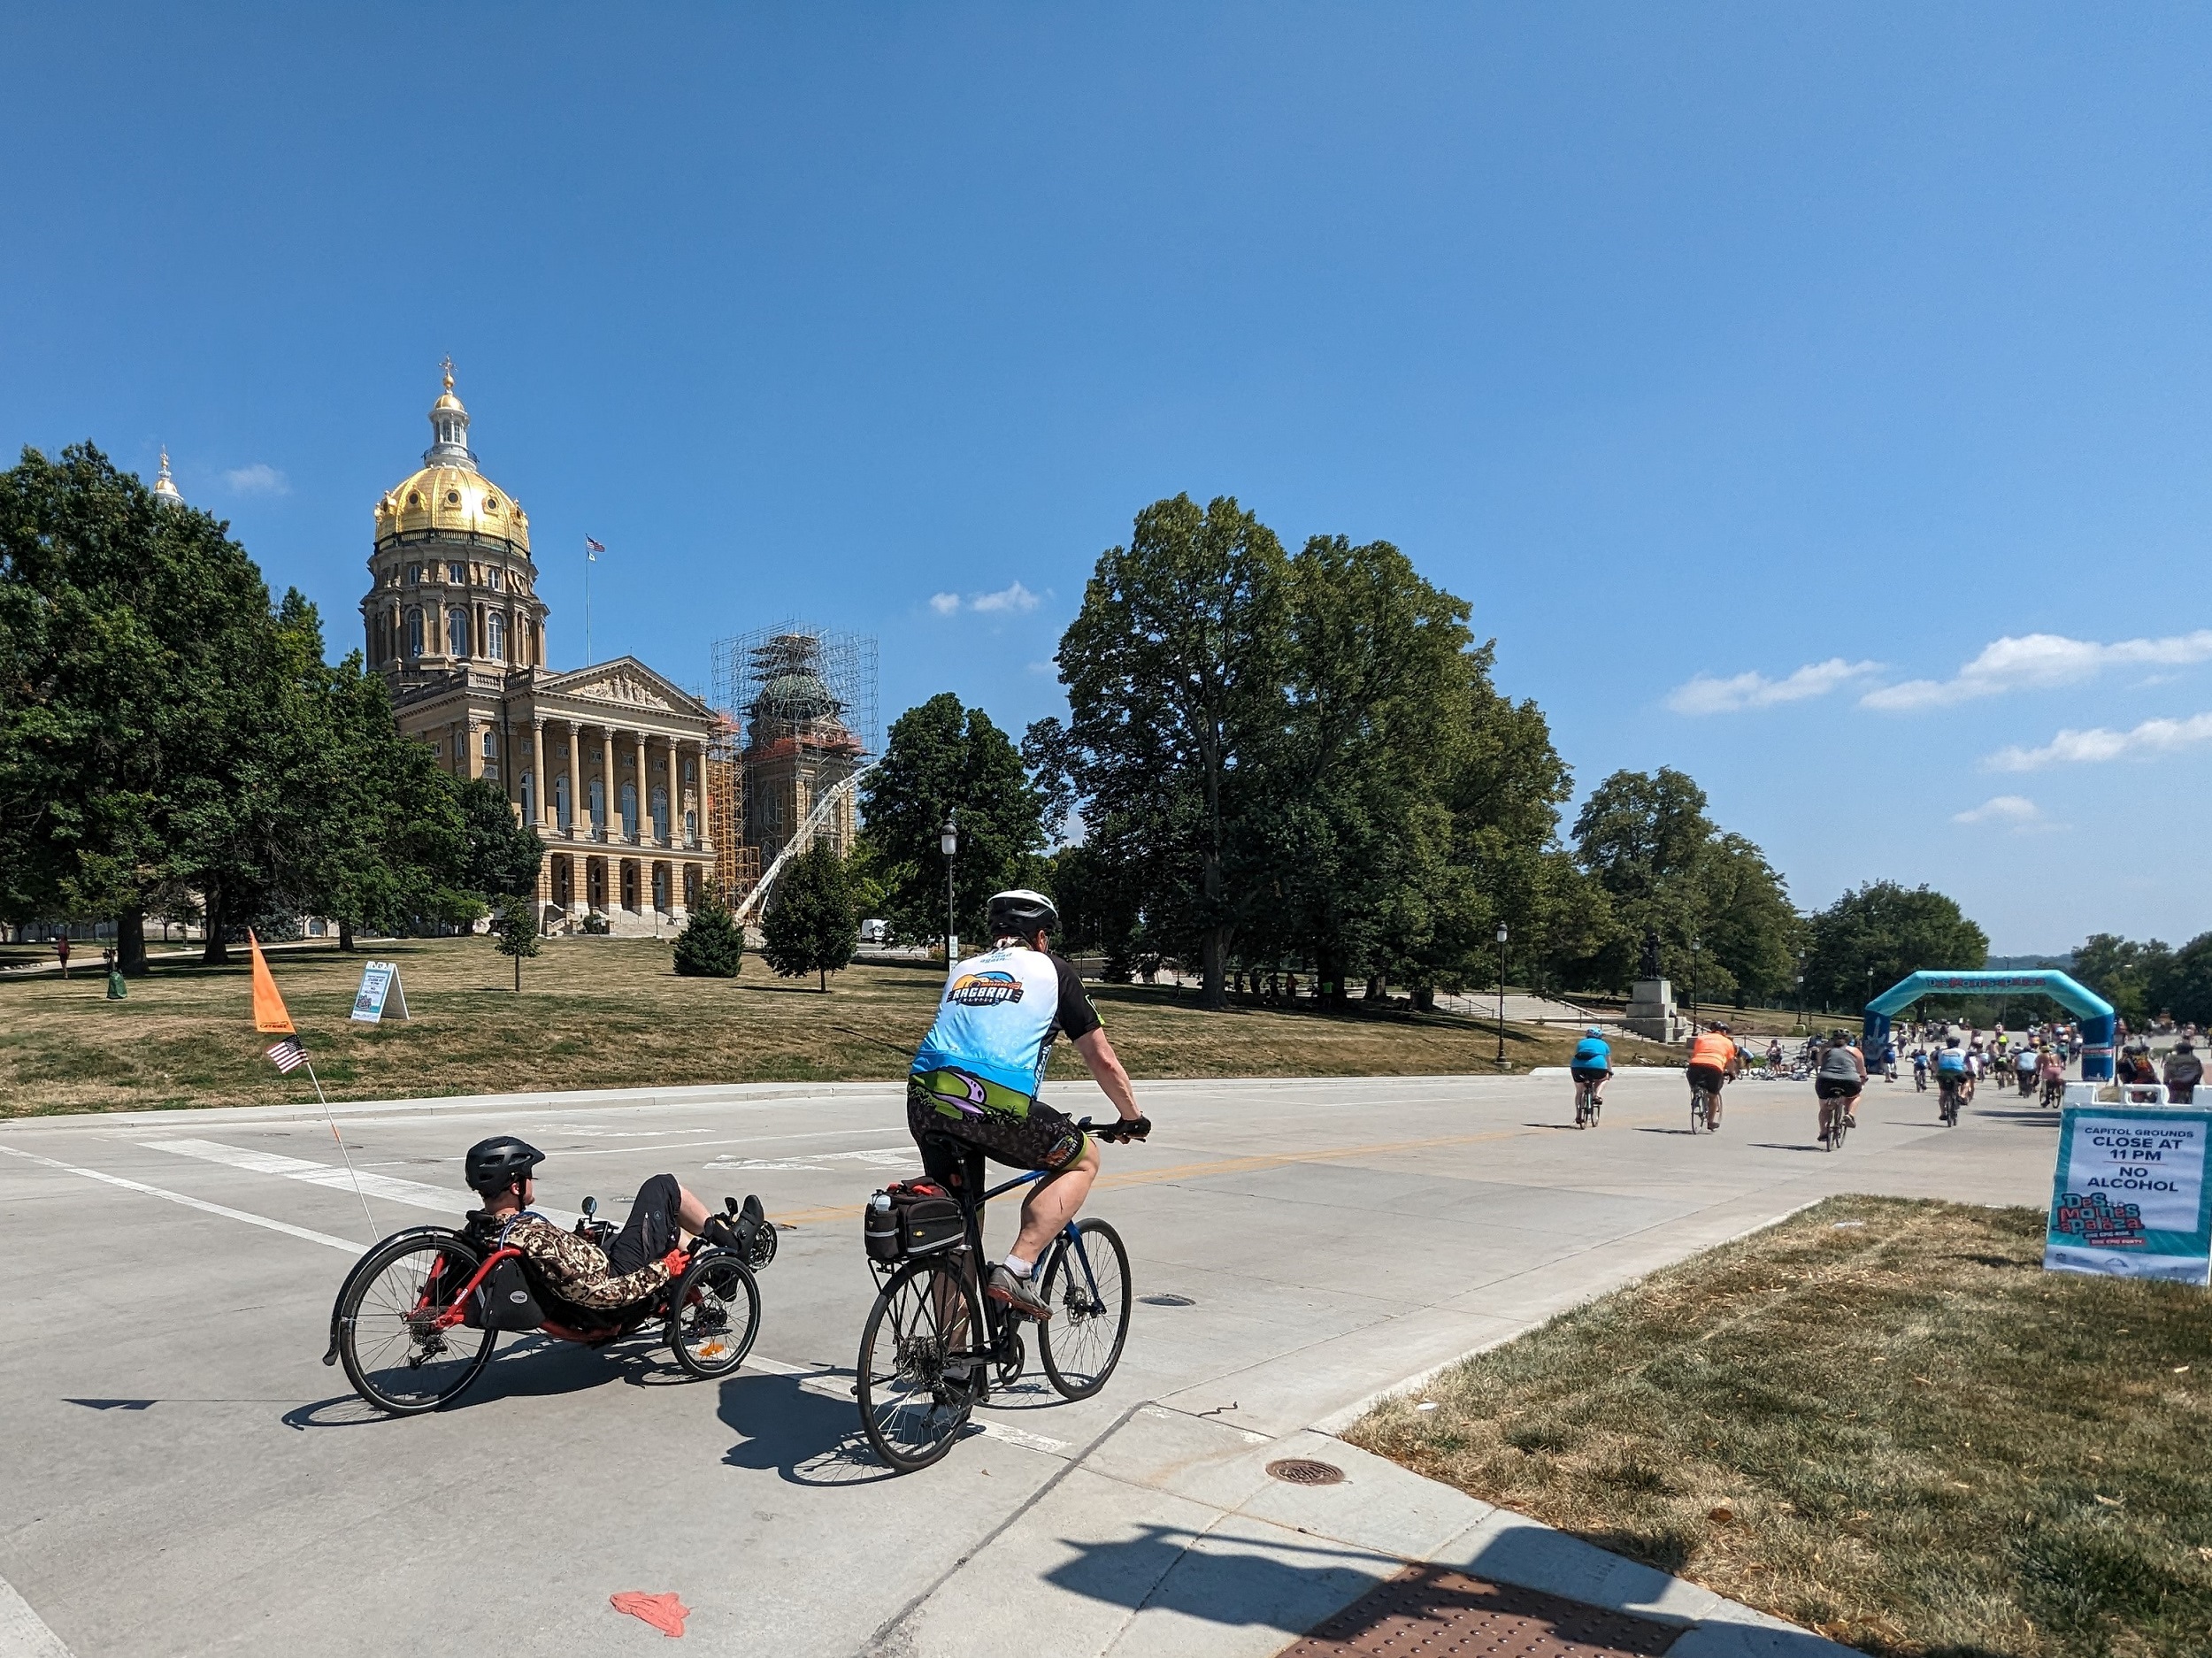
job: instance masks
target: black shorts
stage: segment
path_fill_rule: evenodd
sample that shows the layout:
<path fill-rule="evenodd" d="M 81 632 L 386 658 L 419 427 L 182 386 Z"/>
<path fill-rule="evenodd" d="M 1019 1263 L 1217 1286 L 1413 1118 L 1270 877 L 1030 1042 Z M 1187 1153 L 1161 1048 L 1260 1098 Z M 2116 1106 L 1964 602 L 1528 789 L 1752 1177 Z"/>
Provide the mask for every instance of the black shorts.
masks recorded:
<path fill-rule="evenodd" d="M 1700 1087 L 1717 1096 L 1721 1093 L 1725 1079 L 1724 1073 L 1719 1067 L 1694 1063 L 1686 1068 L 1687 1081 L 1694 1087 Z"/>
<path fill-rule="evenodd" d="M 626 1222 L 607 1248 L 610 1274 L 625 1277 L 665 1255 L 676 1243 L 680 1234 L 679 1218 L 682 1187 L 673 1175 L 665 1173 L 649 1178 L 638 1190 Z"/>
<path fill-rule="evenodd" d="M 1032 1101 L 1025 1116 L 987 1109 L 974 1114 L 947 1115 L 939 1109 L 936 1098 L 918 1078 L 910 1077 L 908 1093 L 909 1127 L 921 1150 L 924 1167 L 930 1178 L 942 1183 L 955 1179 L 966 1166 L 979 1169 L 983 1156 L 1019 1170 L 1056 1172 L 1082 1157 L 1088 1138 L 1071 1117 L 1041 1101 Z"/>
<path fill-rule="evenodd" d="M 1856 1079 L 1815 1077 L 1816 1099 L 1838 1098 L 1855 1099 L 1862 1093 L 1863 1084 Z"/>

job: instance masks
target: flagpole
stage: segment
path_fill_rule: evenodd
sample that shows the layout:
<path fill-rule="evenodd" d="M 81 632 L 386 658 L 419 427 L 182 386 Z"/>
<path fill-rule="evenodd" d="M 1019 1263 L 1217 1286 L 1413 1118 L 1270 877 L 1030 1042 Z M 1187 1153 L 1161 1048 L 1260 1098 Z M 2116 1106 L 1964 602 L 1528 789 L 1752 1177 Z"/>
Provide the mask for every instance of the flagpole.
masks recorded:
<path fill-rule="evenodd" d="M 326 1119 L 338 1146 L 357 1195 L 361 1202 L 373 1242 L 377 1225 L 367 1203 L 365 1190 L 359 1186 L 358 1177 L 350 1162 L 349 1153 L 337 1127 L 310 1058 L 305 1063 Z M 302 1043 L 303 1055 L 305 1048 Z"/>
<path fill-rule="evenodd" d="M 588 543 L 586 551 L 585 593 L 585 627 L 587 646 L 586 654 L 586 665 L 589 665 L 594 660 L 590 642 L 591 628 L 590 571 L 594 560 Z"/>

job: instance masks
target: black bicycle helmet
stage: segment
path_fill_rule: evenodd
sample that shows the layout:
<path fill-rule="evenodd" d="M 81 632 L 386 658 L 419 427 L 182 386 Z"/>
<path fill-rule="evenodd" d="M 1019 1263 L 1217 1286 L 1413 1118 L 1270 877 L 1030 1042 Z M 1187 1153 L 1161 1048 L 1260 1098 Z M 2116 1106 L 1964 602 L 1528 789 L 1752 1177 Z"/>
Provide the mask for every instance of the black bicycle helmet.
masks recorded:
<path fill-rule="evenodd" d="M 995 894 L 989 901 L 987 914 L 988 931 L 993 938 L 1018 936 L 1026 940 L 1039 931 L 1057 932 L 1060 921 L 1052 900 L 1039 893 L 1025 889 L 1012 889 Z"/>
<path fill-rule="evenodd" d="M 518 1138 L 500 1135 L 480 1142 L 469 1150 L 465 1160 L 465 1180 L 470 1188 L 482 1196 L 495 1196 L 529 1176 L 536 1165 L 544 1160 L 544 1155 Z"/>

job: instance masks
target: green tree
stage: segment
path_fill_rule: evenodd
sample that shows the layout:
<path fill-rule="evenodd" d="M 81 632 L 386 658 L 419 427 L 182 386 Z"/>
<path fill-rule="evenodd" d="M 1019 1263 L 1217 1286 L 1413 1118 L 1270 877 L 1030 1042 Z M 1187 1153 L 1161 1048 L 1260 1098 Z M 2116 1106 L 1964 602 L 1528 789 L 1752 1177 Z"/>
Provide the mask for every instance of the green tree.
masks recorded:
<path fill-rule="evenodd" d="M 718 883 L 710 880 L 703 888 L 698 902 L 690 910 L 685 929 L 674 940 L 673 970 L 679 976 L 735 978 L 741 971 L 745 941 L 742 930 L 722 899 Z"/>
<path fill-rule="evenodd" d="M 1146 926 L 1202 961 L 1206 1007 L 1225 1006 L 1226 962 L 1237 932 L 1268 899 L 1256 874 L 1263 864 L 1240 839 L 1261 825 L 1246 812 L 1248 787 L 1284 715 L 1280 671 L 1286 645 L 1286 560 L 1274 533 L 1226 496 L 1202 510 L 1186 495 L 1141 510 L 1128 544 L 1102 554 L 1056 657 L 1071 711 L 1065 731 L 1038 733 L 1037 750 L 1048 755 L 1082 807 L 1091 845 L 1141 879 Z"/>
<path fill-rule="evenodd" d="M 2193 938 L 2148 969 L 2147 1001 L 2150 1013 L 2166 1012 L 2177 1021 L 2194 1023 L 2201 1028 L 2212 1025 L 2212 932 Z"/>
<path fill-rule="evenodd" d="M 2139 1025 L 2170 1002 L 2177 954 L 2162 940 L 2134 941 L 2112 933 L 2092 934 L 2074 953 L 2070 975 L 2114 1005 L 2116 1012 L 2131 1025 Z"/>
<path fill-rule="evenodd" d="M 522 824 L 499 784 L 488 779 L 467 779 L 446 775 L 458 814 L 462 839 L 459 887 L 488 898 L 534 891 L 545 855 L 544 842 L 534 829 Z"/>
<path fill-rule="evenodd" d="M 529 896 L 516 894 L 502 898 L 494 909 L 492 931 L 498 952 L 514 958 L 515 991 L 522 990 L 521 964 L 524 958 L 536 956 L 540 951 L 540 922 L 534 900 Z"/>
<path fill-rule="evenodd" d="M 1707 796 L 1686 773 L 1664 766 L 1653 773 L 1617 771 L 1598 785 L 1578 815 L 1572 832 L 1581 864 L 1606 892 L 1616 927 L 1589 967 L 1599 984 L 1624 988 L 1632 976 L 1647 929 L 1659 935 L 1663 972 L 1686 986 L 1693 973 L 1691 940 L 1701 940 L 1704 897 L 1699 879 L 1717 830 L 1706 812 Z M 1716 981 L 1699 972 L 1701 994 L 1710 993 Z"/>
<path fill-rule="evenodd" d="M 841 970 L 851 962 L 856 948 L 858 922 L 844 858 L 828 841 L 820 841 L 788 864 L 777 882 L 763 921 L 763 960 L 780 977 L 802 977 L 807 971 L 817 971 L 821 990 L 826 993 L 827 972 Z"/>
<path fill-rule="evenodd" d="M 1823 1009 L 1859 1009 L 1870 998 L 1917 970 L 1979 970 L 1987 956 L 1987 937 L 1954 900 L 1923 885 L 1910 890 L 1895 882 L 1878 881 L 1846 893 L 1832 904 L 1811 916 L 1808 930 L 1806 994 Z"/>
<path fill-rule="evenodd" d="M 945 868 L 939 839 L 949 813 L 957 810 L 959 841 L 955 867 L 957 929 L 966 936 L 980 935 L 990 894 L 1038 880 L 1045 842 L 1044 797 L 1032 783 L 1012 741 L 979 708 L 965 708 L 956 695 L 941 693 L 900 716 L 891 725 L 884 755 L 862 786 L 863 830 L 854 879 L 867 881 L 879 915 L 901 941 L 942 938 L 946 922 Z"/>
<path fill-rule="evenodd" d="M 271 619 L 267 588 L 245 551 L 206 513 L 165 507 L 89 443 L 50 458 L 31 449 L 0 480 L 0 914 L 15 920 L 62 913 L 114 917 L 122 971 L 144 973 L 143 917 L 150 904 L 173 907 L 195 872 L 180 847 L 204 825 L 180 821 L 232 786 L 225 768 L 269 713 L 253 701 L 265 687 Z M 219 940 L 221 893 L 215 893 L 209 918 Z"/>

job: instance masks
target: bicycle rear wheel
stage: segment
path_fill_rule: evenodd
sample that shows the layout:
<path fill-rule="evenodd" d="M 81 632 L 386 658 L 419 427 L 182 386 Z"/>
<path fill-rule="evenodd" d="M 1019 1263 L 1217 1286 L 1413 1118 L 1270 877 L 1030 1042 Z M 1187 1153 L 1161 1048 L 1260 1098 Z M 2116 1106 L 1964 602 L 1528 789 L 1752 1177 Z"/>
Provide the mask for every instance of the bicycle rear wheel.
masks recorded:
<path fill-rule="evenodd" d="M 1054 1316 L 1038 1326 L 1038 1340 L 1044 1369 L 1052 1386 L 1067 1399 L 1082 1399 L 1098 1393 L 1115 1369 L 1124 1345 L 1131 1311 L 1132 1288 L 1125 1249 L 1114 1228 L 1103 1221 L 1087 1218 L 1077 1224 L 1078 1242 L 1072 1247 L 1063 1238 L 1054 1247 L 1045 1270 L 1042 1295 L 1054 1309 Z"/>
<path fill-rule="evenodd" d="M 1702 1131 L 1707 1125 L 1708 1112 L 1708 1095 L 1702 1088 L 1694 1088 L 1692 1094 L 1692 1132 L 1694 1135 Z"/>
<path fill-rule="evenodd" d="M 966 1256 L 956 1252 L 954 1258 L 910 1261 L 895 1271 L 878 1296 L 865 1324 L 858 1356 L 856 1396 L 866 1437 L 881 1461 L 899 1472 L 918 1471 L 944 1456 L 966 1424 L 986 1377 L 982 1364 L 969 1355 L 981 1346 L 985 1324 L 964 1266 Z"/>
<path fill-rule="evenodd" d="M 472 1384 L 491 1357 L 497 1332 L 457 1323 L 442 1329 L 437 1323 L 480 1263 L 480 1257 L 458 1238 L 416 1235 L 396 1238 L 372 1251 L 349 1281 L 339 1308 L 339 1349 L 347 1376 L 362 1397 L 388 1414 L 406 1415 L 428 1411 Z"/>

